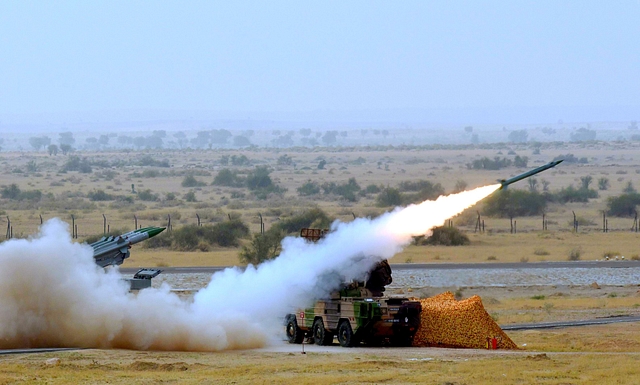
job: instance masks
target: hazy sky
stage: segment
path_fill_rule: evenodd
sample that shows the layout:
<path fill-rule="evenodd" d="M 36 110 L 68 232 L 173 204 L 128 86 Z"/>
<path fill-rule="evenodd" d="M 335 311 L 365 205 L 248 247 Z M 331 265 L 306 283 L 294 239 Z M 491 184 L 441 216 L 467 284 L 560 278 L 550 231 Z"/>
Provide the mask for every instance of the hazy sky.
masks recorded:
<path fill-rule="evenodd" d="M 410 110 L 452 109 L 456 111 L 469 110 L 534 109 L 579 107 L 588 110 L 639 112 L 637 116 L 613 116 L 609 119 L 640 118 L 640 1 L 290 1 L 78 1 L 4 1 L 0 2 L 0 114 L 29 114 L 46 112 L 123 110 L 140 109 L 191 111 L 221 111 L 225 113 L 272 112 Z"/>

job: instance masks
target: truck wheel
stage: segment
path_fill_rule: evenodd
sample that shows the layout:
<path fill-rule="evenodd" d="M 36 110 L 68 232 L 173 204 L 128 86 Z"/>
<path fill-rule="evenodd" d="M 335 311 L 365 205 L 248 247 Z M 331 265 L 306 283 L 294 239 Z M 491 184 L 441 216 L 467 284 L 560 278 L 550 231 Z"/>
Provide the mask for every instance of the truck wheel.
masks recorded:
<path fill-rule="evenodd" d="M 289 343 L 293 343 L 298 344 L 302 343 L 304 336 L 304 332 L 298 327 L 297 322 L 295 316 L 294 317 L 290 317 L 286 325 L 286 333 Z"/>
<path fill-rule="evenodd" d="M 320 345 L 330 345 L 333 341 L 333 335 L 330 333 L 328 333 L 324 326 L 322 319 L 320 317 L 314 321 L 313 326 L 313 337 L 315 344 Z"/>
<path fill-rule="evenodd" d="M 352 329 L 348 321 L 344 320 L 340 322 L 338 329 L 338 341 L 342 347 L 352 347 L 356 345 L 356 338 L 354 337 Z"/>

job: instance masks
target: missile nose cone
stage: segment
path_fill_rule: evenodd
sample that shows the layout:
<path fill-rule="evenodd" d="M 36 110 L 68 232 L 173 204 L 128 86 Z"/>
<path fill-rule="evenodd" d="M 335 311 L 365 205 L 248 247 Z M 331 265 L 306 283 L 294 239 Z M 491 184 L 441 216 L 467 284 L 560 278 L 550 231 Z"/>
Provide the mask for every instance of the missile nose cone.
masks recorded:
<path fill-rule="evenodd" d="M 159 234 L 163 231 L 165 230 L 165 228 L 155 227 L 150 227 L 145 230 L 145 232 L 148 234 L 149 238 L 153 237 Z"/>

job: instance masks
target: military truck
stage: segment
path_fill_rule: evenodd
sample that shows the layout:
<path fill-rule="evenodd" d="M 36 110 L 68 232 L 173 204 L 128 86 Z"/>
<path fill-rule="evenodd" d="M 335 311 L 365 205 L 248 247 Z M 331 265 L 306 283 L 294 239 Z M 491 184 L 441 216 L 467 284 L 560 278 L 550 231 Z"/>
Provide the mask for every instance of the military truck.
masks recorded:
<path fill-rule="evenodd" d="M 331 294 L 331 298 L 317 301 L 313 307 L 299 310 L 294 314 L 289 314 L 285 317 L 286 335 L 289 343 L 302 343 L 306 338 L 318 345 L 331 345 L 336 335 L 340 345 L 344 347 L 357 346 L 363 342 L 369 345 L 389 344 L 395 346 L 410 346 L 420 323 L 421 306 L 419 302 L 400 297 L 383 296 L 384 286 L 391 283 L 391 270 L 386 260 L 379 263 L 372 271 L 367 282 L 352 282 L 341 290 Z M 327 230 L 317 229 L 302 229 L 301 236 L 312 241 L 317 241 L 325 234 Z"/>

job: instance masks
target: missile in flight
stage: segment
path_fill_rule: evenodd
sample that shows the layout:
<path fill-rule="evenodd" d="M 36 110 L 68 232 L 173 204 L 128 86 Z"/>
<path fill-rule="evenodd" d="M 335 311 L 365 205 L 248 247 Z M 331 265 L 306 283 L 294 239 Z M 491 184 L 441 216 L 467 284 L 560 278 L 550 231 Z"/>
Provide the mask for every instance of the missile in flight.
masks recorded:
<path fill-rule="evenodd" d="M 554 167 L 561 163 L 565 159 L 561 159 L 561 160 L 549 162 L 549 163 L 531 170 L 524 173 L 508 179 L 497 180 L 501 185 L 500 189 L 506 189 L 508 185 L 529 177 Z"/>

